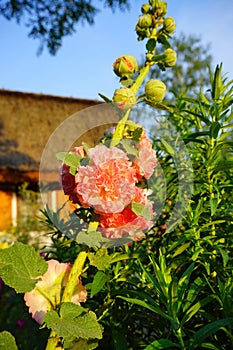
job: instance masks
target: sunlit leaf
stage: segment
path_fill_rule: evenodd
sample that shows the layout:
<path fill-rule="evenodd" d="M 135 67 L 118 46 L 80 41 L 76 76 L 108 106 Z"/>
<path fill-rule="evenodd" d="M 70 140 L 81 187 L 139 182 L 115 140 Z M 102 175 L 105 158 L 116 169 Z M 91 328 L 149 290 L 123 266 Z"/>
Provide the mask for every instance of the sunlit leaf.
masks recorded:
<path fill-rule="evenodd" d="M 45 260 L 40 257 L 39 253 L 35 251 L 34 247 L 17 242 L 11 247 L 6 249 L 0 250 L 0 275 L 4 282 L 11 287 L 15 289 L 17 293 L 22 293 L 31 291 L 35 286 L 38 281 L 38 277 L 43 274 L 47 271 L 48 266 Z"/>
<path fill-rule="evenodd" d="M 2 331 L 4 332 L 0 332 L 0 349 L 3 350 L 18 350 L 18 348 L 16 344 L 15 339 L 12 334 L 6 331 Z"/>

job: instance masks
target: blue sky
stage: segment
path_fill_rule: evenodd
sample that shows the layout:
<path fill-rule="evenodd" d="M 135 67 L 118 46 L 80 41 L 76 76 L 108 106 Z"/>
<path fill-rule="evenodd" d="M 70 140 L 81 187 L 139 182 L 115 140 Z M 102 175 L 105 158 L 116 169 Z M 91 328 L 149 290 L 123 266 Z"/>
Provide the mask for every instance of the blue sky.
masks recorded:
<path fill-rule="evenodd" d="M 0 18 L 0 46 L 1 50 L 0 59 L 0 88 L 21 91 L 84 98 L 99 99 L 98 94 L 100 92 L 112 98 L 114 90 L 120 86 L 117 78 L 112 71 L 112 64 L 116 58 L 124 54 L 132 54 L 140 60 L 145 51 L 145 42 L 138 42 L 134 28 L 137 19 L 140 14 L 141 3 L 147 2 L 142 0 L 131 0 L 131 11 L 122 13 L 118 10 L 114 14 L 108 9 L 97 15 L 94 26 L 79 26 L 75 35 L 64 39 L 62 48 L 58 52 L 56 56 L 49 55 L 46 48 L 40 57 L 36 55 L 39 42 L 27 37 L 27 29 L 21 24 L 20 26 L 11 21 Z M 214 65 L 223 62 L 223 69 L 231 80 L 233 76 L 233 0 L 168 0 L 168 15 L 174 17 L 177 24 L 177 34 L 182 31 L 188 34 L 201 35 L 203 45 L 211 43 L 211 53 L 214 59 Z M 98 4 L 100 2 L 92 1 Z"/>

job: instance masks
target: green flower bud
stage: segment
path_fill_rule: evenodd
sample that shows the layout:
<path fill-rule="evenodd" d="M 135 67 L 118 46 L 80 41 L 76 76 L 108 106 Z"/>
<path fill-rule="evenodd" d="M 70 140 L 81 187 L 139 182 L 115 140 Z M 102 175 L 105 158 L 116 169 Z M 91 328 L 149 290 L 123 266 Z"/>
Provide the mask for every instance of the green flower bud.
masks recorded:
<path fill-rule="evenodd" d="M 174 33 L 174 32 L 176 28 L 176 24 L 173 18 L 172 17 L 168 17 L 166 18 L 165 18 L 163 23 L 164 29 L 165 29 L 167 33 L 171 34 Z"/>
<path fill-rule="evenodd" d="M 113 64 L 113 68 L 116 75 L 120 77 L 124 77 L 128 78 L 138 70 L 138 66 L 137 61 L 135 57 L 130 55 L 126 55 L 119 57 Z"/>
<path fill-rule="evenodd" d="M 162 1 L 160 5 L 160 16 L 163 17 L 166 15 L 167 11 L 167 2 Z"/>
<path fill-rule="evenodd" d="M 136 27 L 138 26 L 139 27 L 143 29 L 144 28 L 149 28 L 152 24 L 152 16 L 150 14 L 147 14 L 140 16 L 137 22 Z"/>
<path fill-rule="evenodd" d="M 150 37 L 150 32 L 149 28 L 141 28 L 141 27 L 137 25 L 135 29 L 138 36 L 138 40 L 142 40 L 147 37 Z"/>
<path fill-rule="evenodd" d="M 117 104 L 119 108 L 124 109 L 128 109 L 133 107 L 136 103 L 137 99 L 134 92 L 129 88 L 125 87 L 121 87 L 123 88 L 116 89 L 114 93 L 112 101 Z"/>
<path fill-rule="evenodd" d="M 164 62 L 166 68 L 167 67 L 171 67 L 175 65 L 176 64 L 177 56 L 176 52 L 173 49 L 169 48 L 165 50 L 164 53 L 166 56 L 166 57 L 163 62 Z"/>
<path fill-rule="evenodd" d="M 159 17 L 164 17 L 166 15 L 167 11 L 167 2 L 159 0 L 149 0 L 149 2 L 153 8 L 154 11 L 156 11 L 157 15 L 161 16 Z"/>
<path fill-rule="evenodd" d="M 148 4 L 143 4 L 141 7 L 141 11 L 144 15 L 145 14 L 149 13 L 150 9 L 150 5 Z"/>
<path fill-rule="evenodd" d="M 166 93 L 166 86 L 162 81 L 153 79 L 151 80 L 149 80 L 145 85 L 145 92 L 147 99 L 155 103 L 159 103 L 163 100 Z"/>

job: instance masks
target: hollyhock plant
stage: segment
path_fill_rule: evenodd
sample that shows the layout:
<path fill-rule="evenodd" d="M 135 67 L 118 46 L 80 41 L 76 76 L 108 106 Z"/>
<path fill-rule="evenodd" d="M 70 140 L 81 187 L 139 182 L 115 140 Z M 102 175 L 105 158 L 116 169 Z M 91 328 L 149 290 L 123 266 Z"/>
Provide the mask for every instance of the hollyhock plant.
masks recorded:
<path fill-rule="evenodd" d="M 77 174 L 75 178 L 76 184 L 76 192 L 78 196 L 81 196 L 83 204 L 94 208 L 96 212 L 113 213 L 121 212 L 132 200 L 135 192 L 136 174 L 135 170 L 125 152 L 115 147 L 111 148 L 108 148 L 104 145 L 98 145 L 95 147 L 90 149 L 89 152 L 90 164 L 86 166 L 79 166 Z"/>
<path fill-rule="evenodd" d="M 144 177 L 148 179 L 152 176 L 155 168 L 157 164 L 156 153 L 153 149 L 151 143 L 150 139 L 145 135 L 145 131 L 143 131 L 138 147 L 138 154 L 134 161 L 134 165 L 136 166 L 137 177 L 141 178 Z"/>
<path fill-rule="evenodd" d="M 103 235 L 111 239 L 126 237 L 135 240 L 140 240 L 144 235 L 143 230 L 147 230 L 151 228 L 153 224 L 152 220 L 154 215 L 152 208 L 152 202 L 148 199 L 147 194 L 147 190 L 136 187 L 135 192 L 134 203 L 143 204 L 144 215 L 138 215 L 132 210 L 132 206 L 127 206 L 121 213 L 105 214 L 100 214 L 99 224 L 99 228 Z"/>
<path fill-rule="evenodd" d="M 69 200 L 78 207 L 85 208 L 89 210 L 94 210 L 95 216 L 99 221 L 98 228 L 102 235 L 111 239 L 126 237 L 137 240 L 144 235 L 143 230 L 148 230 L 152 225 L 153 212 L 152 208 L 152 204 L 147 197 L 149 192 L 140 188 L 142 182 L 149 179 L 152 175 L 157 164 L 156 153 L 152 147 L 151 140 L 146 136 L 146 132 L 141 126 L 132 123 L 127 126 L 124 136 L 118 146 L 108 147 L 102 143 L 98 144 L 94 147 L 89 149 L 86 155 L 82 148 L 76 148 L 74 152 L 83 158 L 77 165 L 75 173 L 70 173 L 70 165 L 63 164 L 61 170 L 61 181 L 65 194 L 69 196 Z M 145 207 L 144 214 L 136 209 L 132 203 L 138 203 Z M 137 129 L 137 142 L 134 138 L 134 133 Z M 112 130 L 112 137 L 116 131 Z M 147 213 L 145 218 L 145 209 Z"/>
<path fill-rule="evenodd" d="M 72 265 L 68 263 L 61 263 L 57 261 L 52 259 L 52 260 L 47 261 L 48 266 L 48 270 L 41 276 L 41 281 L 38 282 L 33 290 L 29 292 L 25 293 L 24 298 L 26 304 L 29 308 L 29 312 L 31 313 L 33 318 L 40 324 L 41 324 L 45 315 L 47 311 L 51 310 L 56 309 L 56 305 L 60 304 L 61 300 L 62 292 L 67 283 L 68 278 Z M 73 296 L 72 294 L 71 302 L 79 305 L 80 303 L 86 301 L 87 292 L 85 288 L 82 284 L 80 279 L 78 277 L 75 290 Z"/>

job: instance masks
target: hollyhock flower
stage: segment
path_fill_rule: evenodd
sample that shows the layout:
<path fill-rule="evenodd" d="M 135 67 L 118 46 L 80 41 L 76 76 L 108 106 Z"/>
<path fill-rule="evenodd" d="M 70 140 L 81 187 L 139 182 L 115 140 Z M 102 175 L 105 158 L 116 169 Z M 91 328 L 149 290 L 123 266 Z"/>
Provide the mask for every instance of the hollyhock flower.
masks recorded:
<path fill-rule="evenodd" d="M 55 260 L 48 260 L 48 269 L 44 275 L 40 276 L 42 280 L 38 282 L 33 290 L 29 292 L 25 293 L 24 298 L 26 304 L 29 308 L 29 312 L 32 313 L 32 316 L 40 325 L 47 311 L 55 309 L 57 305 L 61 302 L 62 291 L 66 285 L 67 281 L 72 265 L 68 263 L 60 263 Z M 86 301 L 87 292 L 85 288 L 81 282 L 78 278 L 76 288 L 72 297 L 71 302 L 78 304 Z"/>
<path fill-rule="evenodd" d="M 69 166 L 63 163 L 61 169 L 60 174 L 61 184 L 65 195 L 68 195 L 70 200 L 74 203 L 79 203 L 79 200 L 76 193 L 74 192 L 76 185 L 75 181 L 75 177 L 69 172 L 70 168 Z M 85 154 L 83 146 L 79 146 L 74 148 L 74 152 L 79 156 L 81 157 L 85 157 Z"/>
<path fill-rule="evenodd" d="M 130 238 L 136 241 L 141 239 L 144 235 L 143 230 L 147 230 L 152 227 L 153 223 L 152 219 L 153 217 L 152 203 L 147 197 L 146 190 L 136 187 L 134 201 L 141 204 L 145 205 L 147 207 L 149 214 L 149 219 L 142 216 L 136 215 L 129 206 L 124 209 L 121 213 L 103 214 L 100 215 L 99 224 L 99 229 L 102 234 L 107 237 L 111 239 L 126 237 Z"/>
<path fill-rule="evenodd" d="M 136 170 L 137 176 L 139 179 L 143 177 L 147 179 L 149 179 L 153 174 L 155 168 L 157 164 L 156 152 L 152 149 L 152 147 L 150 139 L 145 136 L 145 134 L 143 134 L 141 138 L 140 142 L 138 146 L 138 154 L 134 161 L 134 163 Z"/>
<path fill-rule="evenodd" d="M 90 164 L 86 166 L 79 166 L 77 174 L 75 178 L 76 184 L 76 192 L 82 199 L 83 205 L 90 206 L 94 208 L 96 212 L 107 213 L 117 213 L 122 212 L 127 205 L 131 202 L 135 194 L 136 172 L 125 152 L 115 147 L 108 148 L 104 145 L 98 145 L 93 148 L 89 149 Z"/>

